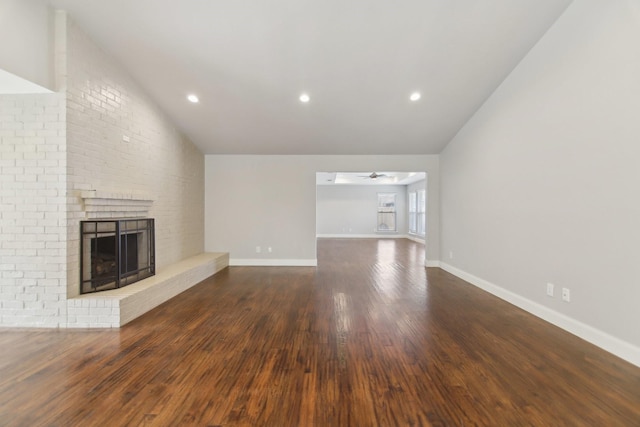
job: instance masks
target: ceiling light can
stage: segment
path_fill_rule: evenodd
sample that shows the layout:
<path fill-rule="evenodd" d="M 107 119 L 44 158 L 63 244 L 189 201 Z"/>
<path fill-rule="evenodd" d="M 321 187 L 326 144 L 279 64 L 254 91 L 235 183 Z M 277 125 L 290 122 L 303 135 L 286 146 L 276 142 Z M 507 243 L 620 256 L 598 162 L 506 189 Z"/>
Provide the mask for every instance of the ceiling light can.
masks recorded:
<path fill-rule="evenodd" d="M 303 103 L 308 103 L 310 101 L 310 97 L 307 93 L 303 93 L 299 96 L 299 100 Z"/>
<path fill-rule="evenodd" d="M 189 94 L 187 97 L 188 101 L 192 102 L 193 103 L 197 103 L 199 102 L 199 98 L 194 94 Z"/>
<path fill-rule="evenodd" d="M 419 100 L 421 98 L 421 94 L 418 92 L 414 92 L 410 95 L 409 99 L 414 102 Z"/>

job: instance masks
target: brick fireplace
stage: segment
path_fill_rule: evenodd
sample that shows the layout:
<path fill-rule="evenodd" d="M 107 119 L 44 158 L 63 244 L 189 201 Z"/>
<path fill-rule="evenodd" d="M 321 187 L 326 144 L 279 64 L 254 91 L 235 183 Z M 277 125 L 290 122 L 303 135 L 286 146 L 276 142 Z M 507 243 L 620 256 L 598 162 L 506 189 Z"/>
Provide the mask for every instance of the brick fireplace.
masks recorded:
<path fill-rule="evenodd" d="M 141 193 L 112 192 L 101 190 L 86 190 L 80 192 L 81 206 L 79 224 L 80 233 L 76 235 L 79 241 L 76 277 L 80 277 L 80 294 L 68 299 L 67 327 L 118 327 L 125 324 L 220 270 L 228 265 L 228 254 L 214 253 L 200 253 L 156 270 L 155 246 L 157 237 L 156 220 L 148 217 L 154 203 L 154 197 Z"/>
<path fill-rule="evenodd" d="M 204 155 L 174 125 L 118 63 L 98 46 L 60 10 L 54 16 L 57 91 L 52 93 L 5 95 L 0 100 L 0 113 L 3 129 L 0 138 L 3 166 L 0 182 L 3 192 L 0 196 L 0 256 L 0 325 L 19 327 L 117 327 L 218 270 L 204 253 Z M 154 217 L 155 245 L 155 275 L 125 287 L 97 293 L 80 294 L 81 238 L 80 221 L 147 218 Z"/>
<path fill-rule="evenodd" d="M 85 218 L 80 221 L 79 252 L 80 258 L 78 263 L 80 276 L 79 293 L 84 294 L 120 288 L 156 274 L 155 239 L 155 220 L 147 217 L 154 201 L 150 196 L 143 194 L 112 192 L 92 190 L 80 192 Z"/>

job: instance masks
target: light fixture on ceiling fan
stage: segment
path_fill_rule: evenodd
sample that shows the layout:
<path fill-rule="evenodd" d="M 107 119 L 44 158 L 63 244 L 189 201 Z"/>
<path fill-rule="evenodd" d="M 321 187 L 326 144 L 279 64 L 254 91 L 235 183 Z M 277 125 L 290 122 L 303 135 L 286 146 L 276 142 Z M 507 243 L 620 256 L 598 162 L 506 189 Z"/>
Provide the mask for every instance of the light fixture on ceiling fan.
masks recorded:
<path fill-rule="evenodd" d="M 373 180 L 377 179 L 379 177 L 384 177 L 388 175 L 384 174 L 379 174 L 375 172 L 374 172 L 369 175 L 365 176 L 363 175 L 359 177 L 365 178 L 369 178 Z"/>

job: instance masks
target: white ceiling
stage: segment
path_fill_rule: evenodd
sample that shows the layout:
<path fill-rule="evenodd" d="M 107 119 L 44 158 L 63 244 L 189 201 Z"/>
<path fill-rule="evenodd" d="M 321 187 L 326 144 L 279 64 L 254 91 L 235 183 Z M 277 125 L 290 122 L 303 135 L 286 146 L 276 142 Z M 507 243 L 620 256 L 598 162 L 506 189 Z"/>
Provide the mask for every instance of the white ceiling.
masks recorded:
<path fill-rule="evenodd" d="M 267 154 L 436 154 L 440 151 L 566 8 L 571 0 L 409 0 L 396 2 L 374 0 L 50 0 L 55 7 L 63 9 L 103 48 L 117 58 L 182 130 L 204 153 Z M 304 105 L 297 100 L 301 92 L 310 93 L 311 101 Z M 407 100 L 412 91 L 421 91 L 422 97 L 417 103 Z M 190 104 L 185 97 L 195 92 L 201 100 L 199 104 Z"/>
<path fill-rule="evenodd" d="M 370 172 L 316 172 L 316 185 L 408 185 L 426 179 L 426 172 L 398 172 L 380 171 Z"/>

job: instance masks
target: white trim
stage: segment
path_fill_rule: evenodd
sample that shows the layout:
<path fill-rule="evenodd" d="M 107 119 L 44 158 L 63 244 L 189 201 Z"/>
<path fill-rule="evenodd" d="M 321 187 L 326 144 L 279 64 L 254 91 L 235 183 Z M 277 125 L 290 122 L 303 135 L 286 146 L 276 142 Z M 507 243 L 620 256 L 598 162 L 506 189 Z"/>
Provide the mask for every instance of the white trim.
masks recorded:
<path fill-rule="evenodd" d="M 395 234 L 391 235 L 387 234 L 317 234 L 316 237 L 319 238 L 361 238 L 384 239 L 393 238 L 398 239 L 405 238 L 421 244 L 426 244 L 426 240 L 422 237 L 414 235 L 408 234 Z"/>
<path fill-rule="evenodd" d="M 632 344 L 615 337 L 595 328 L 512 292 L 443 262 L 440 262 L 440 268 L 514 305 L 599 347 L 635 365 L 640 367 L 640 348 Z"/>
<path fill-rule="evenodd" d="M 415 242 L 425 244 L 426 241 L 424 236 L 421 237 L 421 236 L 410 234 L 409 234 L 405 236 L 406 238 Z"/>
<path fill-rule="evenodd" d="M 317 259 L 245 259 L 229 258 L 229 266 L 310 266 L 317 267 Z"/>
<path fill-rule="evenodd" d="M 428 267 L 441 267 L 441 262 L 438 260 L 425 260 L 425 266 Z"/>
<path fill-rule="evenodd" d="M 382 238 L 380 239 L 389 238 L 411 238 L 407 235 L 397 234 L 317 234 L 316 237 L 319 238 Z"/>

